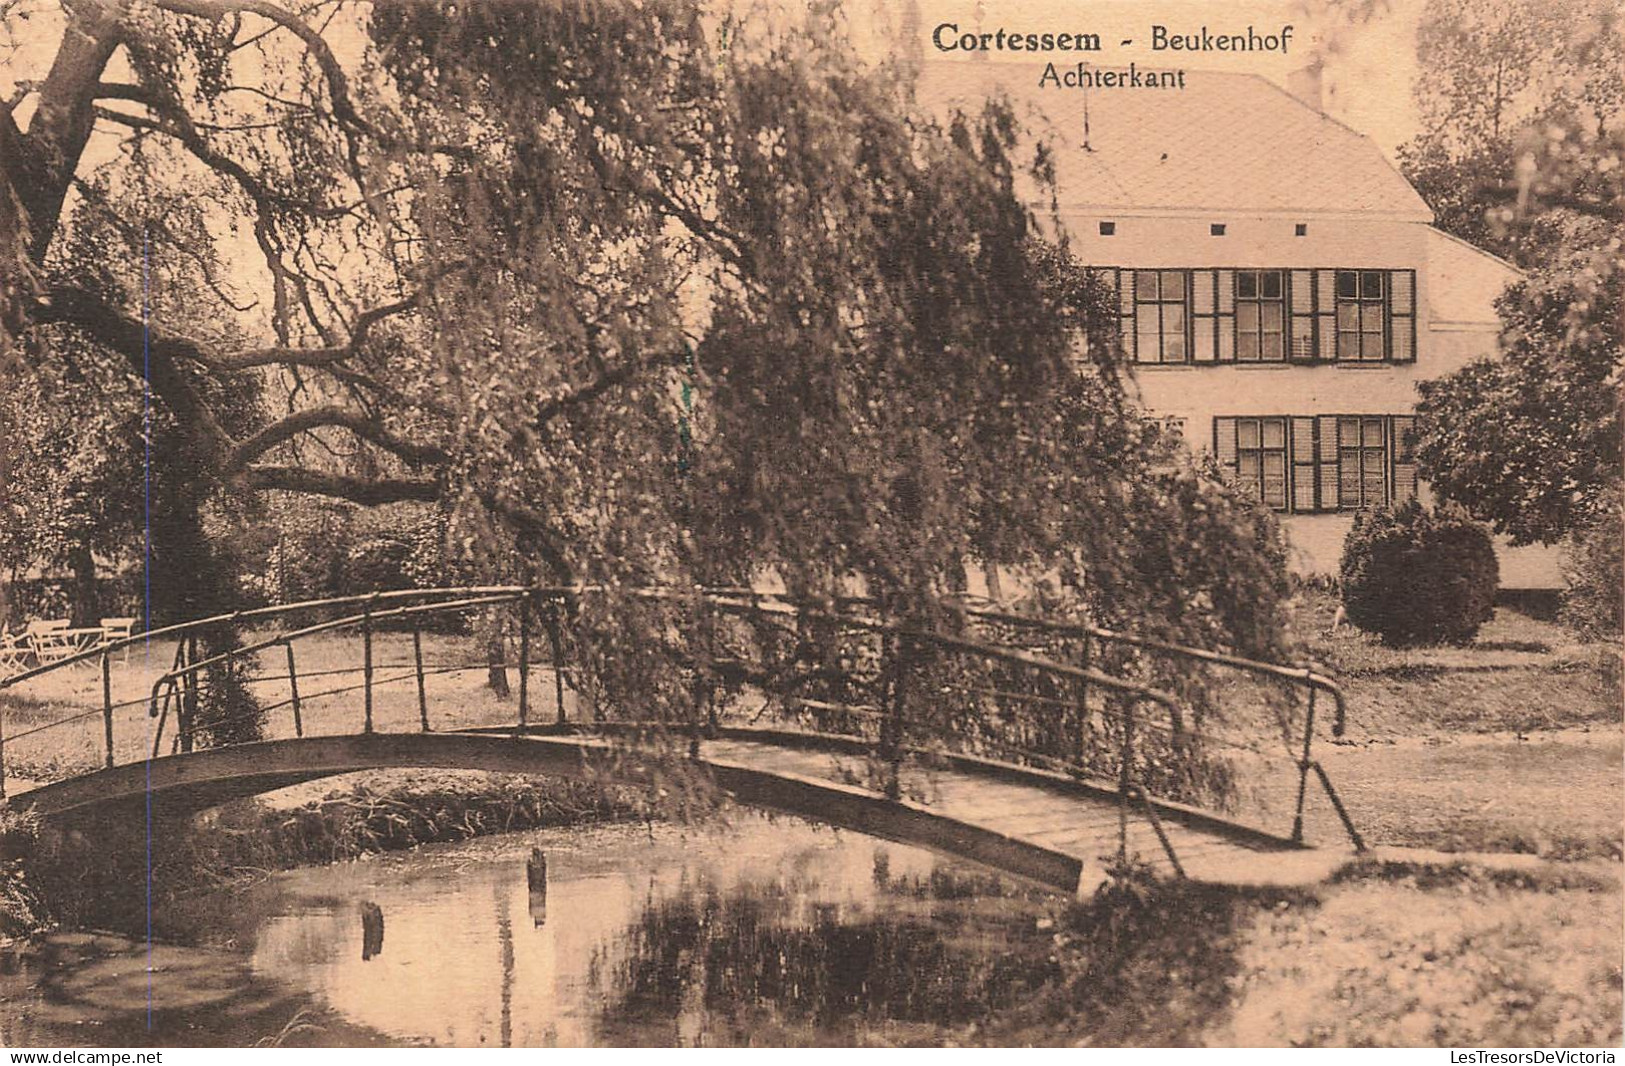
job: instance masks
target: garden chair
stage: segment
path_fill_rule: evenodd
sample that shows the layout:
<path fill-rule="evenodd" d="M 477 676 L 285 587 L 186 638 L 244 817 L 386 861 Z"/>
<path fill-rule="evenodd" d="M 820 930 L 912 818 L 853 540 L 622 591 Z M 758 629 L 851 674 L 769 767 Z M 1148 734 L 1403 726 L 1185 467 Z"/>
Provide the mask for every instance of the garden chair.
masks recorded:
<path fill-rule="evenodd" d="M 68 633 L 70 622 L 67 618 L 29 622 L 26 631 L 28 640 L 37 661 L 41 666 L 65 660 L 78 650 Z"/>
<path fill-rule="evenodd" d="M 27 668 L 27 661 L 33 650 L 25 632 L 11 633 L 0 626 L 0 678 L 22 672 Z"/>
<path fill-rule="evenodd" d="M 132 636 L 136 619 L 132 617 L 108 617 L 99 619 L 102 633 L 97 645 L 105 645 L 122 640 L 126 640 Z M 126 644 L 123 649 L 122 661 L 128 662 L 130 645 Z"/>

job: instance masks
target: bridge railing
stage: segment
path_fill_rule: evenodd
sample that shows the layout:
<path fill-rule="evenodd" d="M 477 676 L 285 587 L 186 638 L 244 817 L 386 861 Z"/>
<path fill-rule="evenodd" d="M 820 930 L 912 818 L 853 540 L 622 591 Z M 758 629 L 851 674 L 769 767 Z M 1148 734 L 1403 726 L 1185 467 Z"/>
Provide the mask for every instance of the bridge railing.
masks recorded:
<path fill-rule="evenodd" d="M 1137 668 L 1143 677 L 1167 676 L 1166 665 L 1173 664 L 1187 687 L 1201 689 L 1191 700 L 1205 698 L 1212 705 L 1246 703 L 1250 708 L 1274 710 L 1279 739 L 1287 745 L 1285 754 L 1296 764 L 1297 780 L 1291 839 L 1303 840 L 1305 807 L 1312 774 L 1350 836 L 1359 845 L 1361 840 L 1323 765 L 1314 756 L 1314 740 L 1323 723 L 1320 708 L 1331 705 L 1330 735 L 1341 738 L 1347 727 L 1347 697 L 1334 679 L 1310 666 L 1293 667 L 1250 659 L 1242 656 L 1186 646 L 1091 625 L 974 607 L 969 613 L 979 621 L 1006 630 L 1005 639 L 1084 665 L 1114 654 L 1117 670 Z M 1258 749 L 1259 732 L 1243 738 L 1215 723 L 1198 723 L 1201 733 L 1218 745 L 1251 752 L 1267 759 L 1272 754 Z M 1249 678 L 1262 684 L 1245 684 Z"/>
<path fill-rule="evenodd" d="M 330 598 L 222 615 L 152 631 L 0 681 L 0 689 L 82 662 L 100 660 L 103 765 L 151 757 L 230 741 L 232 722 L 198 716 L 215 672 L 241 668 L 245 685 L 282 685 L 283 697 L 241 712 L 304 737 L 315 701 L 360 693 L 360 722 L 345 721 L 345 730 L 431 729 L 430 678 L 517 666 L 516 706 L 489 705 L 486 719 L 462 716 L 452 728 L 499 727 L 521 732 L 591 728 L 607 718 L 685 737 L 695 756 L 708 736 L 769 721 L 803 731 L 841 734 L 871 748 L 877 767 L 875 786 L 895 798 L 903 795 L 902 765 L 907 759 L 970 758 L 1038 767 L 1116 791 L 1125 822 L 1130 805 L 1142 807 L 1161 835 L 1154 800 L 1195 801 L 1203 788 L 1227 785 L 1216 750 L 1239 744 L 1196 718 L 1184 693 L 1155 681 L 1174 677 L 1133 658 L 1147 653 L 1300 686 L 1307 693 L 1292 840 L 1301 840 L 1309 774 L 1314 773 L 1356 846 L 1363 846 L 1324 769 L 1311 756 L 1317 694 L 1333 703 L 1336 731 L 1342 730 L 1343 694 L 1324 675 L 1067 623 L 974 609 L 961 633 L 928 630 L 883 619 L 861 600 L 815 606 L 748 590 L 477 586 Z M 590 641 L 573 635 L 587 602 L 616 595 L 669 608 L 685 636 L 663 651 L 679 664 L 694 698 L 677 717 L 646 723 L 591 696 L 583 654 Z M 433 622 L 500 614 L 498 652 L 425 660 L 424 632 Z M 174 639 L 174 658 L 139 699 L 113 699 L 111 657 L 126 647 Z M 198 654 L 196 637 L 216 625 L 251 626 L 331 614 L 206 656 Z M 297 647 L 337 632 L 359 636 L 360 662 L 301 667 Z M 119 713 L 144 703 L 149 721 L 137 752 L 115 731 L 134 729 Z M 87 711 L 12 734 L 14 740 L 55 728 L 79 729 L 97 712 Z M 374 713 L 381 690 L 415 695 L 415 715 L 395 701 L 384 723 Z M 531 691 L 533 673 L 548 681 L 550 708 L 536 716 Z M 0 724 L 0 796 L 4 796 L 6 739 Z"/>

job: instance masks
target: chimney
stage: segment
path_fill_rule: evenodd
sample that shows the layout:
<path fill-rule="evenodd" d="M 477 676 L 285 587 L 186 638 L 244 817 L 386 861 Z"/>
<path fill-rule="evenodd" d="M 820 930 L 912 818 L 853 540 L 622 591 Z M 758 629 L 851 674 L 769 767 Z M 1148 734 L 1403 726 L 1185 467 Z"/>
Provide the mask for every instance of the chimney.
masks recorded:
<path fill-rule="evenodd" d="M 1287 79 L 1287 88 L 1292 95 L 1315 111 L 1320 112 L 1324 111 L 1323 102 L 1322 84 L 1323 62 L 1317 58 L 1306 66 L 1288 74 Z"/>

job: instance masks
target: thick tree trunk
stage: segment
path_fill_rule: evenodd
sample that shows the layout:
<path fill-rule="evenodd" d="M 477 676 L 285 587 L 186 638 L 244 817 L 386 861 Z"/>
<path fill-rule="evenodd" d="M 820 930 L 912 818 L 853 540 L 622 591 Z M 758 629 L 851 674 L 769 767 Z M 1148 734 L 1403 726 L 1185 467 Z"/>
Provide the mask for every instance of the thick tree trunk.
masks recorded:
<path fill-rule="evenodd" d="M 200 514 L 207 483 L 198 478 L 189 483 L 197 488 L 155 501 L 152 526 L 152 570 L 150 577 L 156 623 L 170 624 L 226 614 L 240 606 L 229 562 L 208 538 Z M 197 679 L 197 707 L 195 729 L 200 742 L 207 746 L 261 739 L 265 716 L 247 683 L 254 662 L 250 659 L 235 659 L 205 669 Z M 240 645 L 239 626 L 225 621 L 197 632 L 198 659 L 212 658 Z"/>
<path fill-rule="evenodd" d="M 505 659 L 505 642 L 499 629 L 489 637 L 487 643 L 488 685 L 499 698 L 507 698 L 510 694 L 510 690 Z"/>
<path fill-rule="evenodd" d="M 76 627 L 86 627 L 99 624 L 100 608 L 94 558 L 87 538 L 82 538 L 69 553 L 68 561 L 72 576 L 70 603 L 71 624 Z"/>

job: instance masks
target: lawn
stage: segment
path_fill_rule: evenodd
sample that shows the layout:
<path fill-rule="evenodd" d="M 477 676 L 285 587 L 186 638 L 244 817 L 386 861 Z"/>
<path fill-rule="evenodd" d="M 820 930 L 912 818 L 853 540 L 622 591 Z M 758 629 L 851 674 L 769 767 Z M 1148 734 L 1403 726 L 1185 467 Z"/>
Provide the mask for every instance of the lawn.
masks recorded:
<path fill-rule="evenodd" d="M 1388 649 L 1369 635 L 1348 627 L 1329 630 L 1336 602 L 1312 591 L 1300 599 L 1293 620 L 1307 655 L 1337 677 L 1349 700 L 1349 729 L 1343 741 L 1320 745 L 1318 754 L 1367 837 L 1374 842 L 1457 851 L 1518 851 L 1558 858 L 1620 858 L 1625 817 L 1625 729 L 1622 725 L 1619 646 L 1577 642 L 1564 628 L 1503 605 L 1469 647 Z"/>

